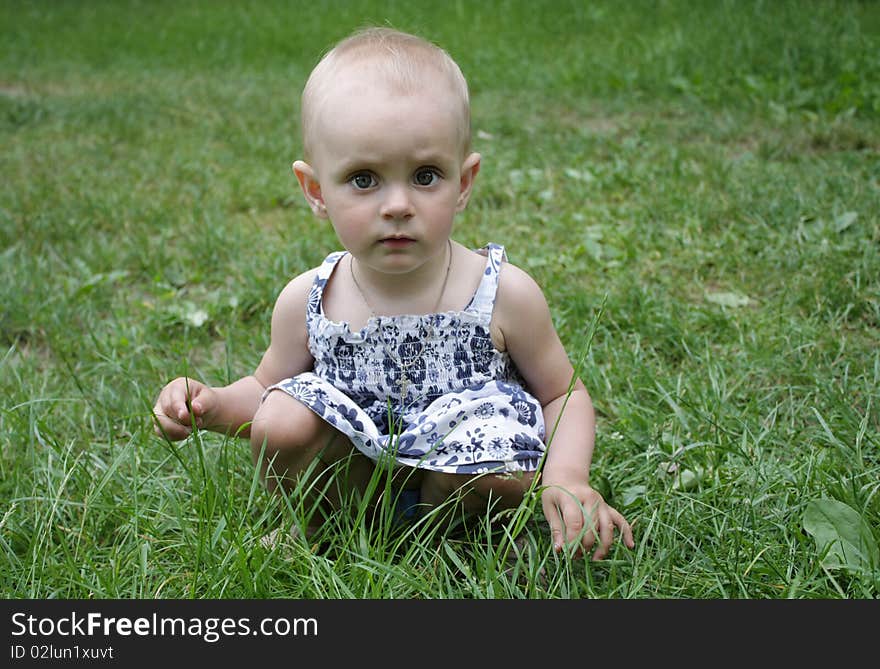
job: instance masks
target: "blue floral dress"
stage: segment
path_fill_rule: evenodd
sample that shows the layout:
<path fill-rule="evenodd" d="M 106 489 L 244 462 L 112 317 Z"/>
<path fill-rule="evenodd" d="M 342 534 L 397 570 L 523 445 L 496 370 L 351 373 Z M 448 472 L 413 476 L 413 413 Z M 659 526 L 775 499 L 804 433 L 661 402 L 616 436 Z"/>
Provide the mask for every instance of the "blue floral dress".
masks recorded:
<path fill-rule="evenodd" d="M 490 323 L 505 249 L 497 244 L 488 244 L 486 269 L 476 291 L 465 310 L 433 314 L 371 317 L 361 331 L 353 332 L 347 323 L 330 321 L 323 313 L 322 298 L 326 284 L 346 252 L 331 253 L 320 266 L 309 295 L 307 310 L 308 345 L 314 360 L 313 371 L 288 378 L 266 390 L 282 390 L 303 403 L 351 440 L 356 448 L 374 461 L 449 473 L 472 474 L 487 472 L 535 471 L 544 451 L 544 422 L 540 403 L 524 389 L 522 380 L 507 353 L 496 350 L 490 338 Z"/>

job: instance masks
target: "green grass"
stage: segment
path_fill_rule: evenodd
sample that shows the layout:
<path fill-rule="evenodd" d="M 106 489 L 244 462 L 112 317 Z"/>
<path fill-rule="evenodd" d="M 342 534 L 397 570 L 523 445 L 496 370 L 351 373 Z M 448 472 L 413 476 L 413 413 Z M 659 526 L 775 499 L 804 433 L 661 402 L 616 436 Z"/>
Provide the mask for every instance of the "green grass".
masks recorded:
<path fill-rule="evenodd" d="M 876 598 L 880 587 L 880 452 L 880 6 L 871 2 L 447 2 L 423 4 L 368 1 L 315 3 L 139 2 L 5 2 L 0 3 L 0 431 L 0 593 L 7 597 L 742 598 Z M 598 564 L 553 555 L 545 528 L 528 514 L 478 522 L 462 534 L 337 517 L 323 529 L 314 550 L 291 542 L 268 550 L 258 541 L 271 527 L 305 520 L 296 500 L 272 498 L 255 479 L 248 444 L 209 433 L 171 447 L 152 433 L 149 411 L 162 383 L 185 372 L 219 385 L 252 371 L 266 345 L 271 307 L 282 284 L 338 247 L 330 227 L 315 220 L 302 202 L 288 165 L 299 156 L 298 92 L 321 51 L 357 26 L 378 22 L 420 32 L 450 50 L 472 83 L 476 148 L 485 156 L 472 204 L 458 223 L 455 238 L 474 247 L 495 240 L 542 284 L 573 360 L 585 353 L 583 377 L 600 415 L 593 479 L 634 525 L 637 547 Z M 509 530 L 526 518 L 523 551 L 509 555 Z M 584 352 L 589 329 L 604 302 L 592 345 Z"/>

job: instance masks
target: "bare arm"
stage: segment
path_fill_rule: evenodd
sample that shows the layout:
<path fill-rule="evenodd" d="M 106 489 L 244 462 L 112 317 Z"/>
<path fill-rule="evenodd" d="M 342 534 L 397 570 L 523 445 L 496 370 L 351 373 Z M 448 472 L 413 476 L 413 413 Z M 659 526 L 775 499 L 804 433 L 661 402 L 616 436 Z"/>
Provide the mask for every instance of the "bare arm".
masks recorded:
<path fill-rule="evenodd" d="M 249 436 L 250 424 L 267 387 L 284 379 L 312 369 L 313 362 L 308 347 L 306 324 L 306 302 L 314 275 L 313 270 L 294 278 L 282 291 L 273 309 L 270 345 L 254 373 L 223 387 L 212 387 L 193 379 L 181 377 L 169 382 L 160 393 L 153 411 L 156 424 L 156 432 L 173 440 L 184 439 L 194 427 L 245 437 Z"/>
<path fill-rule="evenodd" d="M 591 399 L 583 383 L 576 379 L 570 396 L 568 391 L 574 376 L 574 369 L 553 325 L 549 308 L 540 288 L 529 275 L 512 265 L 504 264 L 493 323 L 499 330 L 492 335 L 509 353 L 523 377 L 529 390 L 542 405 L 549 444 L 547 460 L 544 471 L 558 467 L 577 469 L 588 479 L 595 441 L 595 418 Z"/>
<path fill-rule="evenodd" d="M 585 472 L 585 482 L 589 483 L 589 475 L 595 443 L 595 414 L 591 398 L 581 380 L 577 379 L 570 395 L 564 394 L 542 405 L 548 444 L 561 444 L 560 448 L 550 448 L 543 472 L 555 469 L 565 469 L 573 471 Z"/>
<path fill-rule="evenodd" d="M 194 428 L 203 429 L 245 437 L 249 436 L 249 424 L 259 403 L 263 388 L 253 376 L 246 376 L 224 387 L 211 387 L 195 379 L 179 377 L 171 381 L 161 390 L 153 410 L 156 433 L 171 440 L 178 440 L 187 437 Z"/>
<path fill-rule="evenodd" d="M 591 398 L 580 379 L 575 379 L 573 367 L 553 325 L 548 305 L 539 287 L 526 273 L 511 265 L 504 265 L 493 320 L 493 337 L 506 348 L 523 377 L 529 390 L 542 405 L 547 435 L 547 454 L 541 475 L 543 511 L 550 526 L 555 548 L 560 551 L 564 543 L 576 543 L 578 552 L 588 551 L 595 545 L 594 559 L 605 558 L 613 542 L 614 527 L 618 528 L 627 546 L 634 546 L 631 529 L 624 517 L 615 509 L 607 505 L 601 495 L 590 486 L 590 470 L 595 443 L 595 414 Z"/>

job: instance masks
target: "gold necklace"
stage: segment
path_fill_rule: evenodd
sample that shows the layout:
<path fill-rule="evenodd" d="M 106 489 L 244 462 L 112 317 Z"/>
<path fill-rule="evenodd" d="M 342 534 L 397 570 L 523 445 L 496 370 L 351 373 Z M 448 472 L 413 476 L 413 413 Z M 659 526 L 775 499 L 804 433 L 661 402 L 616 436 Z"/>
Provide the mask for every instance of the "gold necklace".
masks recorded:
<path fill-rule="evenodd" d="M 354 271 L 352 255 L 349 263 L 349 267 L 352 280 L 359 294 L 372 317 L 377 319 L 379 326 L 379 334 L 386 354 L 395 361 L 400 371 L 400 377 L 398 382 L 401 402 L 407 397 L 409 381 L 408 370 L 420 359 L 425 348 L 425 341 L 418 341 L 419 346 L 408 356 L 399 355 L 390 349 L 384 331 L 384 321 L 376 313 L 358 281 Z M 452 249 L 451 240 L 448 240 L 448 260 L 444 278 L 436 303 L 430 313 L 436 314 L 444 296 L 450 273 L 452 262 Z M 429 325 L 428 339 L 432 339 L 434 334 L 434 326 L 432 321 Z"/>

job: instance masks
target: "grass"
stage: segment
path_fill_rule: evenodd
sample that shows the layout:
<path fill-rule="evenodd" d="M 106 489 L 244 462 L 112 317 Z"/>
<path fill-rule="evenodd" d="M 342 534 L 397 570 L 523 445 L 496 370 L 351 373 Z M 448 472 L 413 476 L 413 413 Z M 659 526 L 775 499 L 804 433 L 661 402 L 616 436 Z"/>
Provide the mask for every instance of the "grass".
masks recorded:
<path fill-rule="evenodd" d="M 7 597 L 62 598 L 874 598 L 878 597 L 880 368 L 880 8 L 872 2 L 524 2 L 466 3 L 332 2 L 321 13 L 305 3 L 157 2 L 32 3 L 0 3 L 0 172 L 0 592 Z M 152 434 L 149 411 L 162 383 L 185 372 L 219 385 L 252 371 L 267 343 L 269 315 L 277 292 L 289 277 L 317 264 L 338 242 L 302 203 L 288 164 L 299 155 L 298 92 L 321 51 L 357 26 L 386 21 L 438 41 L 458 59 L 472 84 L 476 149 L 485 156 L 472 204 L 457 224 L 456 239 L 474 247 L 495 240 L 544 287 L 560 332 L 574 360 L 584 355 L 583 377 L 600 414 L 593 480 L 635 526 L 637 547 L 597 564 L 554 555 L 537 518 L 483 518 L 462 534 L 337 517 L 323 528 L 318 549 L 292 541 L 266 548 L 259 540 L 272 527 L 306 520 L 296 498 L 274 499 L 258 484 L 246 443 L 208 433 L 172 446 Z M 510 552 L 510 528 L 526 519 L 521 550 Z M 588 349 L 590 324 L 605 305 Z"/>

